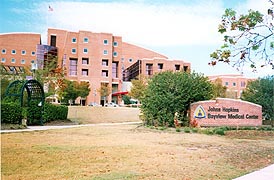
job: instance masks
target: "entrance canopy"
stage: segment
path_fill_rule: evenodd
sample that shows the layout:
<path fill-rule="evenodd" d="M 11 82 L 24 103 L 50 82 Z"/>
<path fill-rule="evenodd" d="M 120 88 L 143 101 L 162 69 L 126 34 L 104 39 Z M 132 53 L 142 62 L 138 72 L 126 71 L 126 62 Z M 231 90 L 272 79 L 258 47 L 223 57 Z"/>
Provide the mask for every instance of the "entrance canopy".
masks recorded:
<path fill-rule="evenodd" d="M 112 96 L 116 96 L 128 94 L 128 92 L 126 91 L 124 92 L 116 92 L 112 94 Z"/>

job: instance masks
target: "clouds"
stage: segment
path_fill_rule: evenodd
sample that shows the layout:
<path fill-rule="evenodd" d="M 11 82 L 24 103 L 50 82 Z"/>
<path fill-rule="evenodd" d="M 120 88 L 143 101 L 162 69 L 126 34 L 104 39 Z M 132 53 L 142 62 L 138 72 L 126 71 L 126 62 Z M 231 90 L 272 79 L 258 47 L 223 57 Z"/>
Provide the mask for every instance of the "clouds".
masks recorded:
<path fill-rule="evenodd" d="M 82 30 L 86 30 L 96 32 L 105 32 L 112 33 L 115 35 L 122 36 L 125 41 L 132 42 L 145 45 L 154 46 L 183 45 L 206 44 L 212 44 L 216 43 L 220 40 L 216 31 L 220 16 L 223 11 L 223 9 L 218 1 L 210 1 L 200 1 L 194 4 L 171 4 L 153 3 L 149 4 L 142 2 L 116 2 L 98 3 L 76 2 L 54 2 L 49 5 L 54 8 L 53 12 L 44 11 L 46 14 L 48 26 L 75 31 Z M 39 7 L 48 7 L 48 5 L 44 3 Z"/>
<path fill-rule="evenodd" d="M 268 0 L 244 0 L 240 1 L 236 0 L 197 0 L 191 1 L 187 0 L 163 1 L 149 1 L 139 0 L 131 1 L 127 0 L 113 1 L 109 0 L 92 2 L 78 0 L 75 2 L 65 1 L 53 1 L 49 2 L 41 1 L 35 2 L 34 7 L 36 13 L 33 18 L 34 27 L 35 31 L 42 33 L 42 41 L 46 44 L 47 34 L 47 28 L 49 27 L 73 31 L 86 30 L 86 31 L 111 33 L 116 36 L 122 36 L 123 41 L 142 46 L 164 54 L 173 59 L 182 59 L 192 63 L 193 70 L 207 74 L 215 74 L 240 73 L 226 65 L 219 65 L 213 68 L 206 65 L 210 60 L 209 54 L 211 53 L 222 44 L 222 36 L 217 32 L 217 28 L 226 7 L 231 7 L 237 11 L 244 13 L 251 9 L 258 10 L 262 12 L 269 8 Z M 263 69 L 262 74 L 256 74 L 262 76 L 267 73 L 271 74 L 274 70 L 267 69 Z M 48 12 L 49 4 L 55 10 Z M 249 70 L 244 70 L 246 75 L 250 75 Z"/>

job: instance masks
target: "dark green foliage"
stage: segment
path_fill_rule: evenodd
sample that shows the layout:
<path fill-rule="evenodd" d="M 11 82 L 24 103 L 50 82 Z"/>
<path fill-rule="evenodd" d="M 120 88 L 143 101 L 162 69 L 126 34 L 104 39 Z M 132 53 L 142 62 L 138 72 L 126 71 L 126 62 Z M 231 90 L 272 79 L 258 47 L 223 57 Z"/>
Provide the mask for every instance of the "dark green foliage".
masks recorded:
<path fill-rule="evenodd" d="M 271 76 L 270 76 L 252 81 L 247 84 L 247 88 L 243 91 L 241 99 L 254 103 L 258 104 L 262 106 L 263 115 L 264 119 L 269 120 L 274 120 L 274 75 L 273 75 Z"/>
<path fill-rule="evenodd" d="M 225 129 L 223 128 L 216 128 L 213 130 L 214 134 L 223 135 L 225 135 Z"/>
<path fill-rule="evenodd" d="M 44 107 L 43 120 L 45 122 L 49 122 L 55 120 L 65 120 L 67 119 L 68 111 L 68 107 L 66 106 L 61 105 L 57 105 L 46 103 Z"/>
<path fill-rule="evenodd" d="M 2 102 L 1 105 L 1 123 L 14 124 L 21 124 L 22 116 L 22 109 L 19 103 L 9 102 Z"/>
<path fill-rule="evenodd" d="M 183 125 L 188 125 L 188 118 L 186 118 L 187 112 L 191 103 L 193 102 L 210 99 L 212 96 L 212 84 L 203 76 L 193 73 L 192 74 L 188 73 L 178 72 L 174 73 L 174 72 L 167 71 L 155 75 L 149 82 L 144 94 L 144 98 L 141 99 L 142 103 L 141 110 L 143 114 L 143 119 L 146 124 L 154 126 L 165 126 L 174 127 L 174 115 L 176 111 L 178 114 L 178 119 Z"/>
<path fill-rule="evenodd" d="M 29 102 L 29 106 L 27 108 L 27 125 L 41 125 L 43 124 L 42 119 L 42 106 L 39 106 L 40 101 L 36 100 L 33 100 Z"/>
<path fill-rule="evenodd" d="M 124 95 L 123 94 L 122 99 L 124 102 L 124 104 L 129 105 L 127 104 L 131 104 L 130 97 L 126 95 Z"/>

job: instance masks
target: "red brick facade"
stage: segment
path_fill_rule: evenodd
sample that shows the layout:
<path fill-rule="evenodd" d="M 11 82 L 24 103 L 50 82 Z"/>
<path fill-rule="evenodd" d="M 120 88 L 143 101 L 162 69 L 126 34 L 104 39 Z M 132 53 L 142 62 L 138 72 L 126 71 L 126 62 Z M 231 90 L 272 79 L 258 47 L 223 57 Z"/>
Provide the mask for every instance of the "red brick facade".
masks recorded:
<path fill-rule="evenodd" d="M 238 99 L 240 98 L 243 91 L 246 87 L 249 81 L 252 81 L 256 79 L 252 78 L 247 78 L 242 75 L 235 75 L 231 74 L 233 75 L 222 75 L 208 76 L 209 80 L 213 82 L 218 79 L 220 79 L 222 83 L 222 85 L 227 87 L 226 93 L 226 97 L 229 98 Z"/>
<path fill-rule="evenodd" d="M 11 33 L 7 34 L 0 34 L 0 46 L 1 50 L 0 54 L 1 64 L 2 64 L 8 67 L 24 67 L 30 69 L 31 67 L 31 63 L 36 61 L 36 46 L 41 43 L 41 36 L 40 34 L 30 33 Z"/>
<path fill-rule="evenodd" d="M 171 70 L 175 71 L 174 62 L 180 65 L 181 69 L 186 68 L 190 71 L 190 63 L 186 63 L 183 61 L 178 60 L 176 61 L 170 60 L 165 56 L 138 46 L 123 42 L 121 37 L 106 33 L 95 33 L 87 31 L 72 32 L 56 29 L 48 29 L 48 44 L 58 48 L 58 53 L 59 65 L 63 62 L 67 70 L 67 78 L 71 80 L 80 81 L 88 81 L 90 84 L 90 93 L 86 99 L 86 104 L 93 102 L 100 104 L 104 101 L 98 92 L 102 84 L 105 83 L 109 85 L 112 93 L 107 97 L 106 101 L 109 102 L 121 103 L 121 97 L 112 94 L 116 94 L 122 91 L 122 82 L 123 70 L 124 70 L 135 63 L 139 60 L 144 61 L 143 65 L 145 70 L 146 62 L 149 61 L 149 64 L 158 62 L 163 64 L 163 67 L 167 70 Z M 154 72 L 158 72 L 156 63 L 154 67 L 155 68 Z M 77 64 L 73 68 L 71 64 L 77 62 Z M 142 74 L 147 73 L 143 70 Z M 72 71 L 75 67 L 76 71 Z"/>
<path fill-rule="evenodd" d="M 58 29 L 48 29 L 48 45 L 57 48 L 58 56 L 58 65 L 65 67 L 67 73 L 66 78 L 70 80 L 79 81 L 89 81 L 91 91 L 87 97 L 81 101 L 85 105 L 94 102 L 101 104 L 104 102 L 104 97 L 102 97 L 98 91 L 103 84 L 107 84 L 111 90 L 111 94 L 106 98 L 106 102 L 114 102 L 120 104 L 121 102 L 121 97 L 116 94 L 122 91 L 123 75 L 123 71 L 137 62 L 142 60 L 142 69 L 141 74 L 150 76 L 165 70 L 180 71 L 190 70 L 190 63 L 187 63 L 181 60 L 170 60 L 165 56 L 156 52 L 131 44 L 122 41 L 122 37 L 113 35 L 109 33 L 96 33 L 88 31 L 71 32 L 69 31 Z M 6 66 L 30 68 L 32 63 L 37 64 L 37 45 L 41 43 L 41 35 L 32 33 L 8 33 L 6 34 L 0 34 L 0 45 L 1 51 L 0 53 L 1 63 Z M 79 103 L 81 99 L 77 99 L 77 103 Z"/>
<path fill-rule="evenodd" d="M 244 101 L 232 99 L 224 98 L 217 98 L 216 100 L 202 101 L 191 104 L 190 111 L 190 115 L 191 121 L 197 121 L 199 126 L 262 126 L 262 107 L 259 105 Z"/>

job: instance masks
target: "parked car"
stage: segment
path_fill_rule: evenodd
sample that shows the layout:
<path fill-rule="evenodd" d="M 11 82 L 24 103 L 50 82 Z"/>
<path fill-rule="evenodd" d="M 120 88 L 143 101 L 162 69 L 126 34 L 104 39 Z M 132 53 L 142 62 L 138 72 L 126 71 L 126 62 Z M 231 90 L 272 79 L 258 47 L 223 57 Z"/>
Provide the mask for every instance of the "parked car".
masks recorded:
<path fill-rule="evenodd" d="M 115 103 L 111 102 L 109 103 L 107 103 L 103 106 L 108 107 L 119 107 L 119 105 Z"/>
<path fill-rule="evenodd" d="M 88 106 L 98 107 L 102 107 L 102 105 L 100 105 L 94 102 L 91 102 Z"/>

